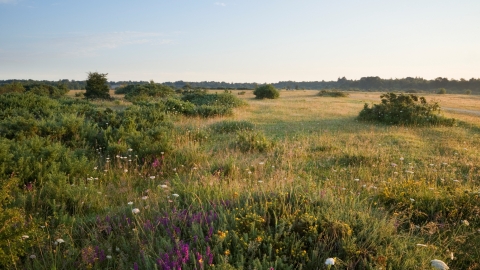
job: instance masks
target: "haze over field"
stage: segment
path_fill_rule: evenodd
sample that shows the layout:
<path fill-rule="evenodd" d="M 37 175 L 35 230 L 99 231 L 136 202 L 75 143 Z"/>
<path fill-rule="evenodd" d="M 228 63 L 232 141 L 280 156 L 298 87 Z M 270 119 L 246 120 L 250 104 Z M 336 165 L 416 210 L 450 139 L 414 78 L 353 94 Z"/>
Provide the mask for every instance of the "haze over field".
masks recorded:
<path fill-rule="evenodd" d="M 473 0 L 449 1 L 408 1 L 253 1 L 249 0 L 199 1 L 70 1 L 0 0 L 0 79 L 41 79 L 50 80 L 67 79 L 84 80 L 88 71 L 109 72 L 109 80 L 194 81 L 258 82 L 333 80 L 345 76 L 350 80 L 366 76 L 379 76 L 383 78 L 423 77 L 429 80 L 438 77 L 457 78 L 478 78 L 480 71 L 480 2 Z"/>

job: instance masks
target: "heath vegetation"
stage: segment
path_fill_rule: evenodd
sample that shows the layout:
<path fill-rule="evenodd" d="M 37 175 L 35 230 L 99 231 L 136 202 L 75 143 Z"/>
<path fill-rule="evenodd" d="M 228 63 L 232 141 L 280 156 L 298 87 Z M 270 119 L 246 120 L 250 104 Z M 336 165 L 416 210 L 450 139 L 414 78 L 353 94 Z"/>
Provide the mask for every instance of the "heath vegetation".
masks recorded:
<path fill-rule="evenodd" d="M 442 260 L 452 269 L 479 269 L 480 235 L 479 165 L 480 121 L 472 112 L 480 100 L 474 95 L 452 95 L 445 101 L 450 109 L 438 114 L 443 101 L 433 101 L 430 94 L 423 96 L 356 92 L 340 99 L 318 96 L 316 91 L 282 91 L 282 98 L 268 101 L 256 99 L 252 90 L 242 90 L 243 95 L 222 91 L 184 91 L 153 83 L 142 86 L 125 86 L 115 100 L 94 100 L 77 97 L 56 97 L 43 91 L 10 91 L 0 95 L 0 239 L 0 267 L 7 269 L 429 269 L 432 259 Z"/>

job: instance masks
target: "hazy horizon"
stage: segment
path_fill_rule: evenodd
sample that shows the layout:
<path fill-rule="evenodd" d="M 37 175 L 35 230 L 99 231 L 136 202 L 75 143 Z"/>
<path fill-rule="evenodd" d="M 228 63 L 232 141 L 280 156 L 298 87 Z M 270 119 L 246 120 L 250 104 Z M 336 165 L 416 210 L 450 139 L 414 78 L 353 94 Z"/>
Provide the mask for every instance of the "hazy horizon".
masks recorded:
<path fill-rule="evenodd" d="M 281 81 L 333 81 L 340 77 L 357 80 L 362 77 L 375 76 L 386 79 L 392 78 L 421 77 L 429 80 L 441 77 L 457 79 L 480 78 L 480 1 L 420 1 L 407 0 L 399 2 L 372 1 L 285 1 L 165 1 L 68 1 L 0 0 L 0 80 L 15 79 L 53 80 L 65 79 L 86 80 L 88 72 L 108 73 L 108 81 L 150 81 L 163 82 L 180 80 L 193 82 L 208 81 L 271 83 Z"/>

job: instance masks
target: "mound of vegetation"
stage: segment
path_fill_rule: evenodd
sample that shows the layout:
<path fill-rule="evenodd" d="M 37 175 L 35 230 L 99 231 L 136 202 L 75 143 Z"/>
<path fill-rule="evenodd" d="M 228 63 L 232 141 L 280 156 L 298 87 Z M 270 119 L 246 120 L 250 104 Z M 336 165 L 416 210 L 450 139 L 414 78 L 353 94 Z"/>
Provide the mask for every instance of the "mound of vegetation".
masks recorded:
<path fill-rule="evenodd" d="M 263 85 L 256 88 L 253 93 L 256 97 L 258 99 L 266 99 L 264 98 L 270 99 L 274 99 L 279 98 L 280 94 L 278 90 L 272 85 L 270 84 L 266 84 L 268 85 Z"/>
<path fill-rule="evenodd" d="M 132 101 L 137 101 L 146 100 L 150 98 L 164 98 L 173 95 L 175 92 L 171 87 L 160 84 L 155 83 L 155 82 L 151 80 L 149 84 L 131 85 L 124 86 L 119 88 L 114 92 L 117 94 L 125 94 L 125 99 Z"/>
<path fill-rule="evenodd" d="M 60 97 L 64 95 L 70 91 L 65 84 L 59 83 L 56 85 L 45 84 L 40 82 L 36 83 L 31 83 L 24 85 L 18 82 L 12 82 L 11 84 L 7 84 L 0 86 L 0 94 L 9 93 L 19 93 L 28 92 L 39 95 L 55 97 Z"/>
<path fill-rule="evenodd" d="M 318 96 L 333 97 L 348 97 L 348 93 L 342 91 L 336 90 L 321 90 L 318 94 Z"/>
<path fill-rule="evenodd" d="M 227 120 L 225 121 L 218 122 L 216 123 L 211 125 L 210 128 L 213 132 L 221 134 L 226 133 L 232 133 L 240 131 L 250 131 L 254 129 L 254 124 L 248 121 L 235 121 Z"/>
<path fill-rule="evenodd" d="M 371 121 L 394 125 L 443 125 L 452 126 L 455 122 L 455 120 L 446 118 L 440 115 L 440 107 L 438 102 L 428 103 L 424 97 L 419 97 L 413 94 L 403 94 L 387 93 L 380 96 L 382 104 L 375 104 L 371 107 L 367 104 L 364 105 L 364 109 L 359 113 L 358 120 Z"/>

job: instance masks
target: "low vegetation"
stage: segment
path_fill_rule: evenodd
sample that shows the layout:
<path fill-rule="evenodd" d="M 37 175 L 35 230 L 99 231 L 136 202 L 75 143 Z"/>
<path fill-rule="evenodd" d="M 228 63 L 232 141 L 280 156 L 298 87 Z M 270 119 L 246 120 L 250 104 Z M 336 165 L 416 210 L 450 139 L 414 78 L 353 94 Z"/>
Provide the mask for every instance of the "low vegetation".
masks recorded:
<path fill-rule="evenodd" d="M 335 97 L 348 97 L 348 93 L 344 92 L 345 91 L 335 90 L 327 90 L 325 89 L 318 92 L 318 96 Z"/>
<path fill-rule="evenodd" d="M 364 105 L 364 109 L 359 114 L 358 119 L 365 121 L 374 121 L 386 124 L 395 125 L 443 125 L 452 126 L 455 122 L 455 120 L 446 118 L 440 115 L 440 105 L 436 102 L 428 103 L 424 97 L 419 97 L 413 94 L 403 94 L 387 93 L 381 95 L 381 104 L 375 104 L 371 107 L 367 104 Z"/>
<path fill-rule="evenodd" d="M 8 93 L 0 95 L 0 180 L 0 268 L 15 269 L 329 269 L 325 262 L 334 263 L 331 269 L 430 269 L 430 260 L 441 259 L 453 269 L 478 269 L 480 254 L 478 248 L 480 158 L 478 152 L 480 123 L 467 117 L 461 118 L 469 125 L 386 126 L 354 118 L 362 111 L 362 95 L 356 93 L 341 99 L 331 99 L 297 91 L 282 94 L 289 98 L 265 102 L 253 100 L 252 90 L 240 97 L 224 92 L 188 91 L 134 101 L 119 109 L 114 102 L 45 96 L 32 93 Z M 393 108 L 437 112 L 438 103 L 428 103 L 427 98 L 389 93 L 382 95 L 382 104 L 367 109 L 390 113 Z"/>

